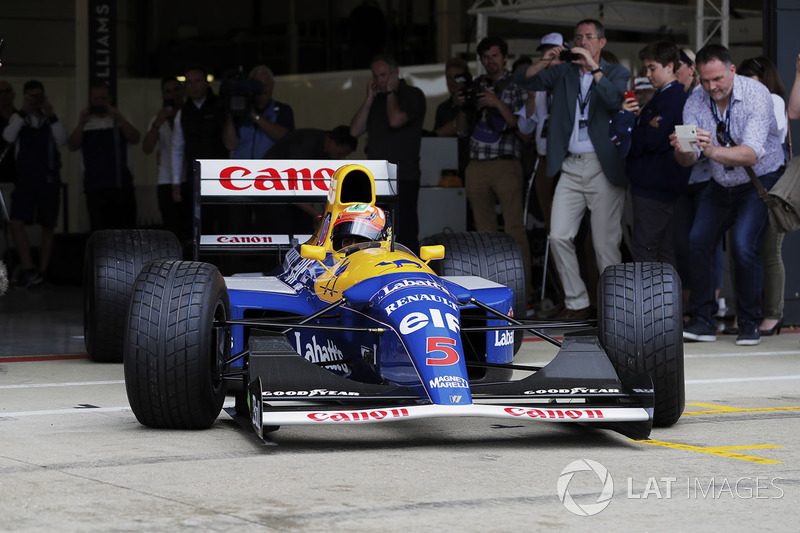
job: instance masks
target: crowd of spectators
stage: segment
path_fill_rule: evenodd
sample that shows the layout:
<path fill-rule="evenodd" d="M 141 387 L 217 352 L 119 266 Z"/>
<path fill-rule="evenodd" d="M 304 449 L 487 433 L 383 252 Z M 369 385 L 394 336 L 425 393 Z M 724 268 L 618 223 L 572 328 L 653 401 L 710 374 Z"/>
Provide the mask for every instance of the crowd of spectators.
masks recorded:
<path fill-rule="evenodd" d="M 344 159 L 357 148 L 357 142 L 345 124 L 329 130 L 308 128 L 296 130 L 292 107 L 272 98 L 275 81 L 271 70 L 263 64 L 252 68 L 248 77 L 250 98 L 240 111 L 211 89 L 206 68 L 200 65 L 190 65 L 182 73 L 183 83 L 176 76 L 161 79 L 162 104 L 155 112 L 143 137 L 138 129 L 113 102 L 108 84 L 99 80 L 90 83 L 88 103 L 80 112 L 77 124 L 68 136 L 62 120 L 53 108 L 40 81 L 31 79 L 24 84 L 21 107 L 15 107 L 15 90 L 6 80 L 0 82 L 0 181 L 14 183 L 9 212 L 16 264 L 13 280 L 18 287 L 37 288 L 46 282 L 62 195 L 60 148 L 65 145 L 71 151 L 79 151 L 90 231 L 135 228 L 137 224 L 137 209 L 133 175 L 129 163 L 129 149 L 141 141 L 144 154 L 155 153 L 157 158 L 157 201 L 164 228 L 173 232 L 183 241 L 191 238 L 193 196 L 191 170 L 194 159 L 249 159 L 272 158 Z M 25 228 L 34 224 L 41 226 L 41 241 L 32 247 Z M 302 219 L 310 226 L 311 211 Z"/>
<path fill-rule="evenodd" d="M 516 240 L 522 253 L 529 304 L 534 305 L 530 244 L 523 215 L 526 189 L 534 191 L 562 293 L 560 306 L 551 318 L 579 321 L 593 316 L 593 281 L 586 272 L 600 272 L 627 257 L 639 262 L 658 261 L 674 265 L 684 285 L 685 339 L 715 341 L 722 279 L 722 241 L 728 233 L 733 260 L 736 321 L 724 332 L 737 334 L 737 344 L 756 345 L 762 336 L 781 332 L 785 273 L 781 256 L 782 235 L 769 227 L 765 209 L 744 169 L 751 166 L 767 189 L 777 181 L 790 154 L 784 152 L 788 117 L 800 116 L 800 90 L 793 90 L 788 104 L 774 64 L 766 57 L 751 58 L 734 67 L 728 49 L 712 43 L 696 53 L 667 41 L 654 41 L 641 48 L 639 77 L 635 79 L 608 49 L 603 23 L 589 18 L 576 23 L 572 37 L 553 32 L 542 37 L 537 60 L 522 56 L 508 69 L 509 45 L 500 37 L 483 38 L 476 50 L 482 73 L 474 79 L 464 58 L 453 58 L 444 65 L 448 96 L 436 109 L 434 129 L 426 134 L 458 138 L 459 164 L 475 230 L 506 232 Z M 344 159 L 357 149 L 359 136 L 367 135 L 365 154 L 371 158 L 398 163 L 397 240 L 413 249 L 417 245 L 422 125 L 426 114 L 425 94 L 401 77 L 398 62 L 388 54 L 373 57 L 364 99 L 348 126 L 296 129 L 292 106 L 274 99 L 275 79 L 267 65 L 256 65 L 246 76 L 251 98 L 241 108 L 211 89 L 205 68 L 196 64 L 183 70 L 184 83 L 171 76 L 161 80 L 162 103 L 150 122 L 141 144 L 145 154 L 158 153 L 157 199 L 164 226 L 185 240 L 191 236 L 192 162 L 196 159 Z M 11 201 L 12 231 L 21 267 L 17 282 L 25 287 L 41 284 L 47 270 L 60 199 L 60 146 L 79 151 L 91 230 L 136 227 L 136 202 L 127 151 L 143 137 L 117 107 L 105 82 L 91 83 L 88 103 L 70 135 L 48 101 L 42 83 L 33 79 L 24 84 L 22 106 L 16 109 L 14 87 L 0 80 L 0 179 L 17 182 Z M 303 205 L 277 218 L 295 225 L 308 225 L 317 213 L 315 206 Z M 37 264 L 31 254 L 25 227 L 36 222 L 43 228 Z M 696 126 L 697 137 L 690 150 L 682 146 L 673 131 L 682 124 Z M 626 198 L 631 205 L 631 236 L 628 249 L 622 244 Z M 581 259 L 575 244 L 582 227 L 590 253 Z M 243 224 L 273 223 L 254 212 Z"/>
<path fill-rule="evenodd" d="M 762 336 L 781 332 L 785 271 L 781 255 L 782 235 L 769 226 L 766 211 L 744 169 L 750 165 L 768 190 L 778 180 L 790 155 L 784 151 L 787 127 L 784 93 L 774 65 L 766 56 L 747 59 L 736 69 L 726 48 L 710 44 L 696 54 L 669 41 L 649 42 L 640 52 L 641 72 L 631 85 L 631 75 L 606 49 L 605 29 L 598 20 L 578 21 L 571 44 L 556 32 L 542 37 L 540 61 L 517 61 L 509 85 L 478 87 L 480 97 L 472 122 L 455 120 L 457 135 L 470 137 L 470 162 L 466 175 L 466 190 L 480 193 L 468 195 L 478 230 L 498 228 L 481 223 L 483 211 L 495 223 L 494 202 L 500 203 L 506 231 L 513 234 L 521 201 L 508 208 L 496 182 L 518 195 L 530 174 L 517 172 L 518 152 L 510 151 L 509 166 L 478 175 L 469 171 L 483 150 L 483 159 L 493 161 L 513 130 L 524 140 L 533 139 L 538 159 L 531 176 L 548 232 L 564 298 L 556 319 L 586 319 L 596 312 L 591 306 L 591 258 L 577 259 L 576 238 L 587 218 L 598 271 L 622 260 L 624 251 L 634 262 L 658 261 L 674 265 L 684 288 L 685 340 L 712 341 L 724 325 L 717 325 L 723 266 L 722 245 L 726 235 L 732 256 L 736 319 L 724 332 L 737 335 L 736 345 L 758 345 Z M 451 97 L 439 107 L 452 115 L 454 107 L 459 107 L 457 118 L 468 116 L 469 99 L 448 86 Z M 674 131 L 683 124 L 697 126 L 697 138 L 690 151 L 682 151 Z M 515 120 L 506 120 L 491 96 L 512 93 L 515 85 L 524 90 L 520 99 L 504 103 Z M 628 197 L 631 208 L 631 240 L 623 250 L 623 208 Z M 480 44 L 477 53 L 487 79 L 498 69 L 486 62 Z M 457 71 L 455 62 L 449 62 L 446 73 L 448 80 L 471 78 Z M 800 115 L 800 90 L 794 93 L 795 113 Z M 502 47 L 497 55 L 505 61 L 507 53 Z M 436 134 L 451 135 L 446 126 Z"/>

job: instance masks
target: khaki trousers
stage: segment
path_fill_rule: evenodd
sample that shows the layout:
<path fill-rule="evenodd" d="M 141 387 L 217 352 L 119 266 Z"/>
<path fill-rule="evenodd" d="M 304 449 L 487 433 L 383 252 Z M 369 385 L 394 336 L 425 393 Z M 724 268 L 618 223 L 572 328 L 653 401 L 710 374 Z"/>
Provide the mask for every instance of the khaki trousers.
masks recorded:
<path fill-rule="evenodd" d="M 495 206 L 499 202 L 504 222 L 504 231 L 515 239 L 520 247 L 525 273 L 526 298 L 532 289 L 531 278 L 531 253 L 523 218 L 524 182 L 521 163 L 516 159 L 473 160 L 467 166 L 465 174 L 465 186 L 467 197 L 471 206 L 476 230 L 480 232 L 498 232 L 498 227 Z"/>
<path fill-rule="evenodd" d="M 590 300 L 586 285 L 581 277 L 574 241 L 586 209 L 590 210 L 591 233 L 598 269 L 601 274 L 607 266 L 621 262 L 620 246 L 622 237 L 621 223 L 625 198 L 625 188 L 612 185 L 605 176 L 595 153 L 568 155 L 562 164 L 561 175 L 554 194 L 551 219 L 550 244 L 556 266 L 565 294 L 565 307 L 574 310 L 590 307 Z"/>

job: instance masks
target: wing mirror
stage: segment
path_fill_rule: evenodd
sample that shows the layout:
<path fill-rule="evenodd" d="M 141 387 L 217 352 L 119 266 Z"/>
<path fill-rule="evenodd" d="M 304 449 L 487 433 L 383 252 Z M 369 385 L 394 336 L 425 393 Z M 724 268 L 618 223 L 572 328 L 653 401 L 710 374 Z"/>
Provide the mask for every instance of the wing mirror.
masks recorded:
<path fill-rule="evenodd" d="M 331 270 L 323 263 L 326 257 L 326 251 L 325 247 L 312 245 L 302 244 L 300 250 L 300 254 L 302 258 L 315 260 L 321 264 L 330 274 Z"/>
<path fill-rule="evenodd" d="M 434 245 L 430 246 L 425 246 L 421 247 L 420 252 L 420 257 L 426 264 L 432 260 L 437 259 L 441 259 L 445 257 L 445 249 L 443 245 Z"/>

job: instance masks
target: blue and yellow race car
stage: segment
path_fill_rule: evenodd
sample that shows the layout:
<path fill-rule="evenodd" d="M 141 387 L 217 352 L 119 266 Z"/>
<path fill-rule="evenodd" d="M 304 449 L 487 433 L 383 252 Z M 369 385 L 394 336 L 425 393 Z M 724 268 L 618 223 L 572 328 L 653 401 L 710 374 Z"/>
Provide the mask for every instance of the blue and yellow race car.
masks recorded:
<path fill-rule="evenodd" d="M 200 161 L 196 165 L 197 206 L 218 202 L 240 207 L 242 197 L 277 196 L 297 202 L 325 201 L 325 208 L 313 235 L 247 235 L 240 233 L 202 234 L 203 220 L 196 220 L 195 260 L 208 250 L 255 251 L 282 245 L 285 258 L 277 272 L 225 275 L 212 262 L 180 260 L 180 245 L 171 234 L 157 231 L 111 231 L 94 233 L 87 247 L 85 313 L 87 349 L 94 360 L 123 360 L 127 393 L 135 417 L 147 427 L 205 428 L 216 422 L 229 390 L 236 398 L 236 412 L 249 417 L 259 437 L 280 426 L 378 423 L 430 417 L 491 417 L 530 421 L 579 422 L 612 429 L 637 440 L 647 438 L 653 424 L 667 426 L 677 422 L 684 408 L 681 293 L 680 282 L 672 267 L 655 263 L 617 265 L 606 270 L 600 281 L 597 324 L 581 323 L 559 341 L 545 331 L 569 326 L 552 322 L 520 320 L 521 259 L 513 240 L 502 234 L 446 233 L 435 237 L 417 253 L 394 241 L 390 212 L 379 207 L 379 200 L 394 196 L 394 167 L 384 162 L 351 162 L 334 169 L 285 170 L 322 162 Z M 540 367 L 513 362 L 526 331 L 561 347 L 552 362 Z M 272 172 L 257 167 L 273 163 Z"/>

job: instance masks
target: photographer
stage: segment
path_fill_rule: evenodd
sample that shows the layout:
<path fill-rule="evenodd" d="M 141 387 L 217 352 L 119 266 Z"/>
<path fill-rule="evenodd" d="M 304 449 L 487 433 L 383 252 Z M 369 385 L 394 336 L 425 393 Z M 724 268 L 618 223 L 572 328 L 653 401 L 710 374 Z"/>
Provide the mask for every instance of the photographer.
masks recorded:
<path fill-rule="evenodd" d="M 223 141 L 227 149 L 231 151 L 231 159 L 260 159 L 280 139 L 295 128 L 293 111 L 290 106 L 273 100 L 274 78 L 270 69 L 264 65 L 258 65 L 249 72 L 249 79 L 258 83 L 242 83 L 244 80 L 232 84 L 233 95 L 226 91 L 226 119 L 223 131 Z"/>
<path fill-rule="evenodd" d="M 184 101 L 184 86 L 174 77 L 166 77 L 161 80 L 161 89 L 163 101 L 162 107 L 151 121 L 147 132 L 143 140 L 142 147 L 145 154 L 151 154 L 158 145 L 157 161 L 158 171 L 157 200 L 164 228 L 183 238 L 189 238 L 190 232 L 187 222 L 191 219 L 190 202 L 182 203 L 181 187 L 187 187 L 185 175 L 180 184 L 172 184 L 172 168 L 171 149 L 175 118 Z M 189 190 L 183 195 L 188 196 Z"/>
<path fill-rule="evenodd" d="M 717 330 L 714 315 L 719 311 L 715 293 L 715 250 L 727 230 L 732 229 L 736 287 L 736 311 L 738 326 L 737 345 L 758 345 L 761 339 L 763 271 L 760 253 L 761 240 L 768 221 L 767 208 L 760 198 L 745 168 L 750 166 L 767 191 L 773 186 L 784 171 L 784 155 L 770 91 L 762 83 L 737 74 L 728 49 L 718 44 L 709 44 L 696 53 L 696 67 L 704 91 L 693 92 L 688 98 L 683 109 L 683 124 L 696 125 L 696 150 L 683 151 L 675 133 L 669 136 L 678 164 L 690 167 L 701 157 L 711 160 L 712 179 L 702 194 L 690 235 L 689 250 L 691 289 L 689 300 L 690 321 L 683 329 L 683 339 L 707 342 L 715 342 Z"/>
<path fill-rule="evenodd" d="M 534 138 L 538 162 L 535 166 L 534 187 L 546 228 L 549 232 L 553 195 L 555 184 L 555 177 L 547 176 L 546 152 L 547 134 L 550 114 L 553 101 L 553 91 L 529 91 L 526 105 L 517 112 L 518 118 L 518 128 L 521 133 L 532 133 Z M 564 39 L 560 33 L 555 32 L 547 34 L 543 37 L 537 51 L 544 54 L 549 50 L 558 46 L 564 46 Z M 549 64 L 547 68 L 553 68 L 562 63 L 556 56 Z M 523 65 L 526 69 L 528 65 Z M 515 74 L 518 69 L 514 69 Z"/>
<path fill-rule="evenodd" d="M 81 111 L 78 124 L 68 139 L 68 148 L 72 151 L 81 150 L 84 173 L 84 185 L 89 213 L 91 231 L 102 229 L 127 228 L 135 228 L 136 216 L 136 206 L 132 174 L 128 166 L 127 153 L 127 144 L 137 144 L 140 139 L 140 132 L 112 104 L 110 90 L 106 82 L 98 80 L 90 84 L 90 105 Z"/>
<path fill-rule="evenodd" d="M 469 84 L 465 84 L 458 96 L 460 108 L 456 121 L 459 136 L 470 136 L 470 160 L 466 169 L 465 182 L 466 192 L 473 214 L 476 230 L 480 232 L 496 232 L 498 228 L 495 205 L 499 200 L 504 222 L 504 230 L 518 242 L 522 254 L 527 291 L 531 291 L 531 257 L 523 217 L 524 180 L 520 157 L 521 141 L 516 132 L 517 118 L 515 112 L 524 106 L 526 101 L 526 92 L 512 81 L 511 73 L 505 68 L 508 54 L 508 45 L 502 38 L 486 37 L 478 44 L 477 52 L 485 73 Z"/>
<path fill-rule="evenodd" d="M 60 176 L 61 162 L 59 148 L 66 143 L 66 137 L 61 120 L 46 97 L 42 83 L 36 80 L 30 80 L 24 84 L 22 108 L 12 115 L 7 126 L 3 131 L 3 139 L 10 144 L 15 152 L 17 168 L 17 180 L 11 199 L 11 228 L 22 269 L 18 284 L 24 288 L 42 284 L 48 266 L 53 244 L 54 234 L 59 209 L 61 181 Z M 36 221 L 41 224 L 42 230 L 38 270 L 34 267 L 25 225 L 31 225 Z"/>
<path fill-rule="evenodd" d="M 459 111 L 458 95 L 465 84 L 472 82 L 472 77 L 469 71 L 466 61 L 458 57 L 452 57 L 445 63 L 445 76 L 448 93 L 448 98 L 440 103 L 436 108 L 433 135 L 440 137 L 457 137 L 456 119 Z M 463 180 L 465 169 L 469 159 L 469 139 L 462 135 L 458 140 L 458 174 Z"/>
<path fill-rule="evenodd" d="M 547 137 L 547 176 L 561 173 L 554 195 L 551 218 L 550 240 L 554 259 L 565 294 L 565 309 L 555 318 L 563 320 L 584 320 L 592 314 L 589 292 L 581 276 L 575 245 L 575 238 L 586 210 L 590 210 L 592 239 L 600 273 L 609 265 L 621 263 L 622 217 L 627 179 L 623 159 L 619 158 L 608 135 L 609 123 L 620 107 L 631 73 L 623 67 L 600 59 L 606 43 L 603 24 L 596 20 L 589 19 L 578 22 L 575 28 L 574 47 L 569 50 L 559 45 L 546 51 L 542 60 L 515 76 L 515 80 L 527 90 L 554 91 Z M 547 67 L 557 59 L 566 62 L 551 68 Z"/>

